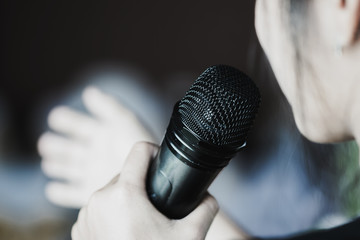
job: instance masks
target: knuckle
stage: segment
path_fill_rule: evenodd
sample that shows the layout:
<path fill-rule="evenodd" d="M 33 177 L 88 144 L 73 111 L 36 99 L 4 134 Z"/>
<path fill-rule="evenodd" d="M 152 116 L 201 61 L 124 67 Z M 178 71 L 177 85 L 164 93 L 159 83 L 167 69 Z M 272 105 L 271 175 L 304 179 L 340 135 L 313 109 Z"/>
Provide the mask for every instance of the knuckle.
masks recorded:
<path fill-rule="evenodd" d="M 43 155 L 44 155 L 44 149 L 47 143 L 48 133 L 45 133 L 41 135 L 37 142 L 37 148 L 40 154 Z"/>
<path fill-rule="evenodd" d="M 217 201 L 214 197 L 210 195 L 205 203 L 207 208 L 208 208 L 211 213 L 213 213 L 213 215 L 216 215 L 219 209 L 219 206 Z"/>
<path fill-rule="evenodd" d="M 150 148 L 148 143 L 144 142 L 139 142 L 135 143 L 133 147 L 133 151 L 137 152 L 148 151 L 149 151 Z"/>
<path fill-rule="evenodd" d="M 58 118 L 60 116 L 66 111 L 66 107 L 62 106 L 58 106 L 56 107 L 50 111 L 50 112 L 48 116 L 48 122 L 52 122 Z"/>
<path fill-rule="evenodd" d="M 145 154 L 146 155 L 153 155 L 155 151 L 158 147 L 154 144 L 150 143 L 146 141 L 139 141 L 134 144 L 132 148 L 132 152 Z"/>
<path fill-rule="evenodd" d="M 85 208 L 87 207 L 83 207 L 79 212 L 77 222 L 82 221 L 84 221 L 87 209 Z"/>

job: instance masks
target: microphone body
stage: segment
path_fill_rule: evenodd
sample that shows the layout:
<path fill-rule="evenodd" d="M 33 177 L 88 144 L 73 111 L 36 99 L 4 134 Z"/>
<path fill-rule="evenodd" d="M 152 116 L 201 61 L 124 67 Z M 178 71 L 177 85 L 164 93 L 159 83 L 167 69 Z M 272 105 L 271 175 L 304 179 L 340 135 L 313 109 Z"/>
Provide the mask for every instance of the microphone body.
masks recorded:
<path fill-rule="evenodd" d="M 257 88 L 249 78 L 239 71 L 231 67 L 220 65 L 208 68 L 195 82 L 185 96 L 175 106 L 164 138 L 158 154 L 152 163 L 148 172 L 146 185 L 149 198 L 158 210 L 171 219 L 180 219 L 189 214 L 202 200 L 212 182 L 223 168 L 240 149 L 246 145 L 247 133 L 251 126 L 260 101 L 260 96 Z"/>
<path fill-rule="evenodd" d="M 182 218 L 192 211 L 201 201 L 206 193 L 209 186 L 221 170 L 222 169 L 209 169 L 192 166 L 178 156 L 175 155 L 169 148 L 168 142 L 164 141 L 160 147 L 160 151 L 149 171 L 148 192 L 150 198 L 155 207 L 166 216 L 172 219 L 178 219 Z"/>

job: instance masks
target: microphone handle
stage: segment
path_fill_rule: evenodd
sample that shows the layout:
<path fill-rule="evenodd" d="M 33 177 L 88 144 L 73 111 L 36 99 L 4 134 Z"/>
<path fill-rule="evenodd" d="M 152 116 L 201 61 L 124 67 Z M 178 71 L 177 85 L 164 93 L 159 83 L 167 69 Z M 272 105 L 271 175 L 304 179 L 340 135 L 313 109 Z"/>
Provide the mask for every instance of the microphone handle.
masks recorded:
<path fill-rule="evenodd" d="M 179 219 L 184 217 L 197 207 L 206 193 L 209 186 L 222 169 L 222 168 L 211 169 L 193 164 L 188 161 L 177 152 L 174 150 L 172 151 L 169 146 L 170 143 L 164 139 L 161 145 L 158 155 L 152 163 L 149 170 L 147 178 L 147 192 L 150 199 L 154 206 L 162 213 L 171 219 Z"/>

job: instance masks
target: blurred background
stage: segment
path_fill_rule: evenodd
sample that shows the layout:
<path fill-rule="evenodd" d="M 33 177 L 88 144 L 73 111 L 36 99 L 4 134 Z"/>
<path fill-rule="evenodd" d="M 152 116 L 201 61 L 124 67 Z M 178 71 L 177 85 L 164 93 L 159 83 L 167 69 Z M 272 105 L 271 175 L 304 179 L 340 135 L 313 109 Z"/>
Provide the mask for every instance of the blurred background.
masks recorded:
<path fill-rule="evenodd" d="M 6 151 L 15 152 L 34 153 L 34 144 L 36 137 L 29 125 L 34 111 L 46 95 L 60 95 L 72 86 L 81 72 L 99 65 L 124 65 L 131 66 L 145 72 L 154 84 L 161 85 L 177 73 L 188 72 L 196 75 L 208 66 L 219 63 L 228 64 L 243 68 L 247 62 L 246 55 L 249 43 L 254 36 L 253 21 L 253 1 L 227 1 L 221 4 L 217 1 L 185 1 L 178 3 L 163 1 L 32 1 L 1 1 L 1 89 L 2 103 L 7 107 L 8 119 Z"/>
<path fill-rule="evenodd" d="M 167 97 L 172 96 L 173 101 L 180 97 L 196 77 L 208 66 L 220 63 L 232 65 L 244 69 L 248 65 L 246 57 L 250 41 L 255 41 L 253 22 L 253 1 L 186 1 L 114 1 L 110 0 L 96 1 L 19 1 L 5 0 L 0 2 L 1 59 L 0 76 L 0 239 L 60 239 L 69 238 L 69 229 L 76 217 L 77 211 L 54 206 L 47 201 L 44 194 L 44 187 L 47 180 L 40 169 L 40 159 L 36 150 L 36 143 L 39 136 L 46 127 L 46 114 L 55 104 L 64 103 L 63 99 L 77 86 L 86 80 L 83 76 L 94 68 L 118 68 L 141 72 L 146 76 L 147 82 Z M 169 89 L 178 89 L 175 93 L 168 92 Z"/>
<path fill-rule="evenodd" d="M 36 143 L 40 134 L 47 129 L 46 118 L 50 109 L 59 104 L 67 104 L 82 108 L 79 95 L 83 86 L 92 81 L 102 82 L 97 72 L 131 72 L 142 76 L 142 83 L 162 98 L 164 119 L 168 119 L 173 103 L 180 98 L 200 73 L 209 66 L 217 64 L 227 64 L 241 69 L 254 79 L 262 92 L 263 102 L 253 132 L 250 137 L 247 152 L 240 154 L 226 170 L 212 188 L 224 210 L 239 224 L 252 233 L 265 236 L 287 234 L 314 226 L 325 213 L 336 212 L 343 207 L 337 200 L 328 201 L 334 192 L 318 191 L 338 175 L 333 165 L 320 163 L 314 166 L 303 160 L 311 158 L 313 145 L 301 138 L 293 124 L 290 110 L 279 89 L 257 40 L 254 28 L 254 0 L 237 0 L 217 1 L 213 0 L 183 1 L 107 0 L 97 1 L 72 1 L 60 0 L 18 1 L 2 0 L 0 4 L 1 57 L 0 74 L 0 239 L 12 240 L 45 239 L 70 239 L 70 230 L 78 211 L 54 206 L 45 199 L 44 186 L 48 180 L 40 170 L 40 158 L 36 149 Z M 309 155 L 300 154 L 303 148 L 308 149 Z M 333 147 L 329 146 L 322 150 L 331 153 Z M 314 172 L 319 177 L 311 178 Z M 316 172 L 320 167 L 324 172 Z"/>

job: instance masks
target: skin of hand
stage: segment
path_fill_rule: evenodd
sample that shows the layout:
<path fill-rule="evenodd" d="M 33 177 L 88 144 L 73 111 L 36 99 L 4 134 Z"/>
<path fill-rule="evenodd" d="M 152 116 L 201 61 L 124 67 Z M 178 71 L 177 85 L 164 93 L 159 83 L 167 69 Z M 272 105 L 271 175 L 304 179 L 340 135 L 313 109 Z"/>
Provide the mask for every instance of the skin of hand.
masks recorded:
<path fill-rule="evenodd" d="M 93 87 L 88 87 L 82 95 L 84 104 L 91 115 L 87 115 L 76 111 L 67 107 L 62 106 L 54 108 L 49 114 L 48 121 L 51 131 L 44 133 L 40 138 L 38 142 L 38 150 L 42 159 L 41 165 L 43 170 L 46 175 L 54 179 L 47 185 L 45 191 L 48 199 L 55 204 L 66 207 L 81 208 L 88 200 L 92 193 L 105 185 L 116 173 L 120 172 L 124 161 L 134 143 L 141 141 L 145 141 L 154 142 L 153 138 L 144 127 L 134 114 L 110 96 Z"/>
<path fill-rule="evenodd" d="M 146 174 L 150 162 L 156 155 L 158 148 L 151 144 L 145 143 L 137 143 L 133 148 L 126 160 L 123 167 L 122 172 L 103 188 L 94 193 L 91 197 L 87 205 L 81 209 L 77 221 L 74 225 L 72 231 L 72 240 L 100 240 L 125 239 L 129 240 L 136 239 L 155 239 L 159 240 L 164 239 L 204 239 L 209 228 L 214 218 L 218 211 L 218 205 L 215 199 L 211 195 L 207 195 L 200 205 L 196 209 L 183 219 L 177 220 L 171 220 L 166 217 L 156 210 L 148 199 L 145 187 Z"/>

